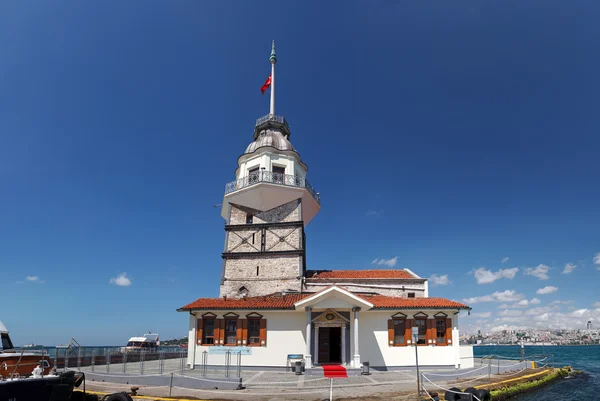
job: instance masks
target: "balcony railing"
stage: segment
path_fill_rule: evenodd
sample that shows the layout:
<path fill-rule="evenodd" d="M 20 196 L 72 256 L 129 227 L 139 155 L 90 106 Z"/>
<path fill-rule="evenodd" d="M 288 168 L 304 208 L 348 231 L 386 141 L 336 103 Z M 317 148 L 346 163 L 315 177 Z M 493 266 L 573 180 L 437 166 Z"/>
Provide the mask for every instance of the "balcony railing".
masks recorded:
<path fill-rule="evenodd" d="M 236 191 L 262 182 L 304 188 L 309 192 L 316 202 L 320 204 L 320 195 L 310 184 L 306 179 L 299 176 L 290 175 L 272 172 L 270 171 L 261 171 L 259 172 L 255 172 L 239 179 L 226 184 L 225 194 L 231 193 Z"/>

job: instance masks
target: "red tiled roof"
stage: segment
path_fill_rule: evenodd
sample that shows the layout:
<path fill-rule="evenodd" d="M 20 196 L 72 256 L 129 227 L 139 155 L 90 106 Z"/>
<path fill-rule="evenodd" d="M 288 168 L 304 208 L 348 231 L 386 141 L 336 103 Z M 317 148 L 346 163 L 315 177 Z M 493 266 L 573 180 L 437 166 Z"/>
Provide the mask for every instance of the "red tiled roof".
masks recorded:
<path fill-rule="evenodd" d="M 185 311 L 197 309 L 279 309 L 293 309 L 295 303 L 314 294 L 315 293 L 303 293 L 301 294 L 288 294 L 284 295 L 278 294 L 256 297 L 249 297 L 245 299 L 201 298 L 179 309 L 179 311 Z M 354 294 L 359 297 L 373 304 L 375 309 L 429 309 L 433 308 L 440 309 L 470 309 L 467 305 L 442 298 L 406 298 L 378 295 L 374 295 Z"/>
<path fill-rule="evenodd" d="M 242 298 L 200 298 L 193 302 L 179 309 L 181 310 L 204 309 L 293 309 L 295 303 L 311 295 L 310 293 L 296 294 L 290 294 L 282 295 L 280 293 L 265 296 Z"/>
<path fill-rule="evenodd" d="M 414 309 L 427 308 L 450 309 L 470 309 L 467 305 L 454 301 L 443 298 L 404 298 L 379 295 L 374 295 L 370 296 L 362 296 L 360 297 L 372 303 L 375 309 Z"/>
<path fill-rule="evenodd" d="M 313 271 L 308 271 L 306 276 L 308 280 L 312 278 L 321 279 L 387 279 L 391 278 L 410 279 L 416 278 L 410 273 L 405 270 L 397 270 L 383 269 L 381 270 L 344 270 L 322 271 L 315 270 Z"/>

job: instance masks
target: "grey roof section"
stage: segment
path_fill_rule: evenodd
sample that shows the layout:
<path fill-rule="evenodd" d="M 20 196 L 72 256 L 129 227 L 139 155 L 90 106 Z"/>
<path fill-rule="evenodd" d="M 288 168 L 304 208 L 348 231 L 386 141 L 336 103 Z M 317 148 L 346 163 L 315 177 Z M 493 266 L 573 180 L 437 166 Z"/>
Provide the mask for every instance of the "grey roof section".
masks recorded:
<path fill-rule="evenodd" d="M 272 129 L 267 129 L 261 131 L 257 139 L 248 145 L 244 154 L 249 154 L 254 152 L 258 149 L 264 147 L 272 147 L 278 150 L 285 151 L 296 151 L 292 145 L 289 141 L 280 131 Z"/>

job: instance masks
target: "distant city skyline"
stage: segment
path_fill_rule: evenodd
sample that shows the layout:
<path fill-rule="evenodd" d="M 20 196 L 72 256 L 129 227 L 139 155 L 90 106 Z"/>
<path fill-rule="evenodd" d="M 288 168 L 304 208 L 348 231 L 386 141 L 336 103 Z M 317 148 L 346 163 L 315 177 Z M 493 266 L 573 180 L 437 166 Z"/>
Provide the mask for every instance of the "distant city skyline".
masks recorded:
<path fill-rule="evenodd" d="M 521 328 L 600 326 L 600 255 L 598 163 L 600 109 L 600 35 L 597 19 L 600 4 L 578 1 L 526 6 L 518 2 L 385 2 L 379 3 L 291 2 L 178 2 L 112 2 L 47 3 L 26 1 L 0 3 L 0 104 L 0 279 L 4 301 L 0 316 L 15 343 L 67 344 L 72 336 L 83 345 L 120 345 L 132 336 L 152 331 L 165 338 L 186 336 L 188 315 L 174 311 L 197 297 L 218 297 L 222 262 L 224 221 L 219 211 L 226 183 L 233 181 L 238 158 L 251 141 L 255 120 L 269 112 L 269 97 L 259 92 L 270 71 L 269 56 L 272 39 L 277 43 L 277 110 L 292 126 L 291 142 L 309 167 L 310 183 L 320 191 L 322 210 L 307 229 L 307 269 L 409 269 L 429 280 L 429 295 L 465 302 L 474 310 L 459 317 L 462 332 L 487 332 Z"/>

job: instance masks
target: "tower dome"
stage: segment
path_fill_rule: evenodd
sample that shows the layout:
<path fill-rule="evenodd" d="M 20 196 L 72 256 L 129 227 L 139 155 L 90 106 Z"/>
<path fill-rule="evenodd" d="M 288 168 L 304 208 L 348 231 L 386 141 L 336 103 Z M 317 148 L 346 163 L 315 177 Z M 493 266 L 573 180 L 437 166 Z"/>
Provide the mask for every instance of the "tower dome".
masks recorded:
<path fill-rule="evenodd" d="M 264 147 L 271 147 L 281 151 L 296 151 L 290 142 L 280 131 L 271 129 L 266 129 L 259 132 L 258 138 L 248 145 L 244 154 L 248 154 L 253 153 L 258 149 Z"/>

